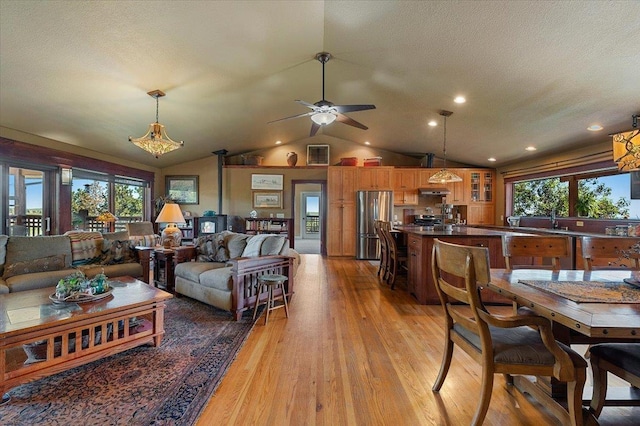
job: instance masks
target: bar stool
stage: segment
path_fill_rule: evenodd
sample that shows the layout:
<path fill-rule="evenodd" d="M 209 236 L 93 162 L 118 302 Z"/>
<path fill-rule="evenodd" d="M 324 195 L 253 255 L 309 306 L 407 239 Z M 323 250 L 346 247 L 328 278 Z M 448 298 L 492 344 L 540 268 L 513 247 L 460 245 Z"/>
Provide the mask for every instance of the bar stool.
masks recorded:
<path fill-rule="evenodd" d="M 284 283 L 288 278 L 284 275 L 270 274 L 268 275 L 263 275 L 258 277 L 258 290 L 256 296 L 256 301 L 254 309 L 253 318 L 255 320 L 258 308 L 262 304 L 266 303 L 267 307 L 265 315 L 265 325 L 267 324 L 270 311 L 284 307 L 287 319 L 289 316 L 288 305 Z M 266 302 L 259 302 L 260 296 L 264 287 L 267 287 L 268 296 Z M 274 297 L 274 289 L 277 289 L 278 287 L 282 289 L 282 294 Z M 284 303 L 275 306 L 275 301 L 281 299 Z"/>

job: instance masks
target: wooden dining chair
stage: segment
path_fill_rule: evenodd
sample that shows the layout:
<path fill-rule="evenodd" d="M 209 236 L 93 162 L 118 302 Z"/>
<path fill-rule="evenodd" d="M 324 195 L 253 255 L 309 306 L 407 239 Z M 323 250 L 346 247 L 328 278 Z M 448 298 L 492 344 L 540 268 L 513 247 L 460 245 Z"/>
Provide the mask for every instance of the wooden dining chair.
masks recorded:
<path fill-rule="evenodd" d="M 595 345 L 590 348 L 592 369 L 594 381 L 592 400 L 591 399 L 590 410 L 596 417 L 599 417 L 606 399 L 607 387 L 607 374 L 611 373 L 621 378 L 636 387 L 640 387 L 640 343 L 604 343 Z"/>
<path fill-rule="evenodd" d="M 495 374 L 516 375 L 528 375 L 554 377 L 567 384 L 568 411 L 553 411 L 561 417 L 561 424 L 582 425 L 582 393 L 586 378 L 586 361 L 570 348 L 555 341 L 549 319 L 535 315 L 517 316 L 496 316 L 487 311 L 479 296 L 478 286 L 490 282 L 489 248 L 464 246 L 448 243 L 435 239 L 432 254 L 432 269 L 434 280 L 444 313 L 445 323 L 445 347 L 440 370 L 432 390 L 439 392 L 449 371 L 455 343 L 482 366 L 482 380 L 479 400 L 471 425 L 482 424 L 489 406 Z M 464 280 L 463 289 L 450 283 L 451 276 Z M 462 308 L 471 308 L 471 316 L 468 309 Z"/>
<path fill-rule="evenodd" d="M 584 263 L 584 270 L 611 269 L 621 269 L 640 270 L 640 253 L 636 253 L 640 247 L 640 239 L 631 237 L 603 237 L 581 236 L 581 252 Z"/>
<path fill-rule="evenodd" d="M 544 269 L 557 270 L 561 269 L 560 264 L 560 258 L 569 258 L 571 255 L 571 245 L 569 237 L 554 235 L 535 235 L 527 236 L 503 235 L 502 242 L 503 255 L 505 260 L 506 269 Z M 515 263 L 514 259 L 521 262 L 523 258 L 528 258 L 530 263 Z M 543 262 L 545 258 L 551 258 L 551 264 Z"/>
<path fill-rule="evenodd" d="M 391 227 L 390 226 L 383 226 L 382 231 L 386 239 L 388 248 L 389 258 L 387 281 L 393 290 L 394 289 L 397 276 L 401 270 L 407 270 L 407 250 L 399 248 L 398 244 L 391 232 Z"/>
<path fill-rule="evenodd" d="M 374 228 L 378 237 L 380 245 L 380 261 L 379 268 L 377 274 L 381 278 L 386 281 L 389 270 L 389 250 L 388 246 L 387 239 L 382 230 L 383 227 L 390 227 L 390 224 L 391 223 L 379 220 L 374 221 Z"/>

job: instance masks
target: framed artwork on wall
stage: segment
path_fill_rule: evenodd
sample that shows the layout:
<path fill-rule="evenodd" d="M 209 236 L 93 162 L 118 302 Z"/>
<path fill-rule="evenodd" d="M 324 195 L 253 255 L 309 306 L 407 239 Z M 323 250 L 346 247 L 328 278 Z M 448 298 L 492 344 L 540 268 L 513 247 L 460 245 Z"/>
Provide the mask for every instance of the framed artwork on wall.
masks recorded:
<path fill-rule="evenodd" d="M 255 191 L 253 193 L 253 208 L 283 208 L 282 191 L 269 192 Z"/>
<path fill-rule="evenodd" d="M 283 190 L 283 175 L 251 174 L 251 190 Z"/>
<path fill-rule="evenodd" d="M 169 197 L 179 204 L 199 204 L 198 183 L 198 176 L 192 176 L 174 175 L 165 177 L 165 195 Z"/>

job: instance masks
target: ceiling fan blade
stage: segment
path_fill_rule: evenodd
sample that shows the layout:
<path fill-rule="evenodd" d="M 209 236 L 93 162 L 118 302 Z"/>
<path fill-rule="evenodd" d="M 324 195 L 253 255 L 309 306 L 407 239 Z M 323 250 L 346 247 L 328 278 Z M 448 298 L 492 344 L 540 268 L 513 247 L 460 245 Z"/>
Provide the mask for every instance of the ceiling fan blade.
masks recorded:
<path fill-rule="evenodd" d="M 334 108 L 340 113 L 345 113 L 358 111 L 376 109 L 375 105 L 334 105 Z"/>
<path fill-rule="evenodd" d="M 368 127 L 350 118 L 345 115 L 338 113 L 337 116 L 336 121 L 355 127 L 365 130 L 369 129 L 368 128 Z"/>
<path fill-rule="evenodd" d="M 315 110 L 317 108 L 316 105 L 312 104 L 309 103 L 301 100 L 295 100 L 295 102 L 299 103 L 311 109 Z"/>
<path fill-rule="evenodd" d="M 312 122 L 312 125 L 310 133 L 310 137 L 312 137 L 316 134 L 320 127 L 321 126 L 314 122 Z"/>
<path fill-rule="evenodd" d="M 271 121 L 268 122 L 267 124 L 268 124 L 281 121 L 297 118 L 311 115 L 315 113 L 314 111 L 310 111 L 310 112 L 300 114 L 284 118 Z"/>

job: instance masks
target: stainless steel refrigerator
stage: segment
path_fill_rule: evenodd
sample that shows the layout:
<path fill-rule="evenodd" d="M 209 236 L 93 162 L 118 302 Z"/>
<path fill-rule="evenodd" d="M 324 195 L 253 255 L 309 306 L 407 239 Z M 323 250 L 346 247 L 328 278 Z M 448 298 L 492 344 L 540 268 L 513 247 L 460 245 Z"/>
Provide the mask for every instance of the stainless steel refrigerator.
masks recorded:
<path fill-rule="evenodd" d="M 379 240 L 374 227 L 375 220 L 391 221 L 393 213 L 393 195 L 392 191 L 358 191 L 356 208 L 357 220 L 356 224 L 357 236 L 356 259 L 380 259 L 380 247 Z"/>

